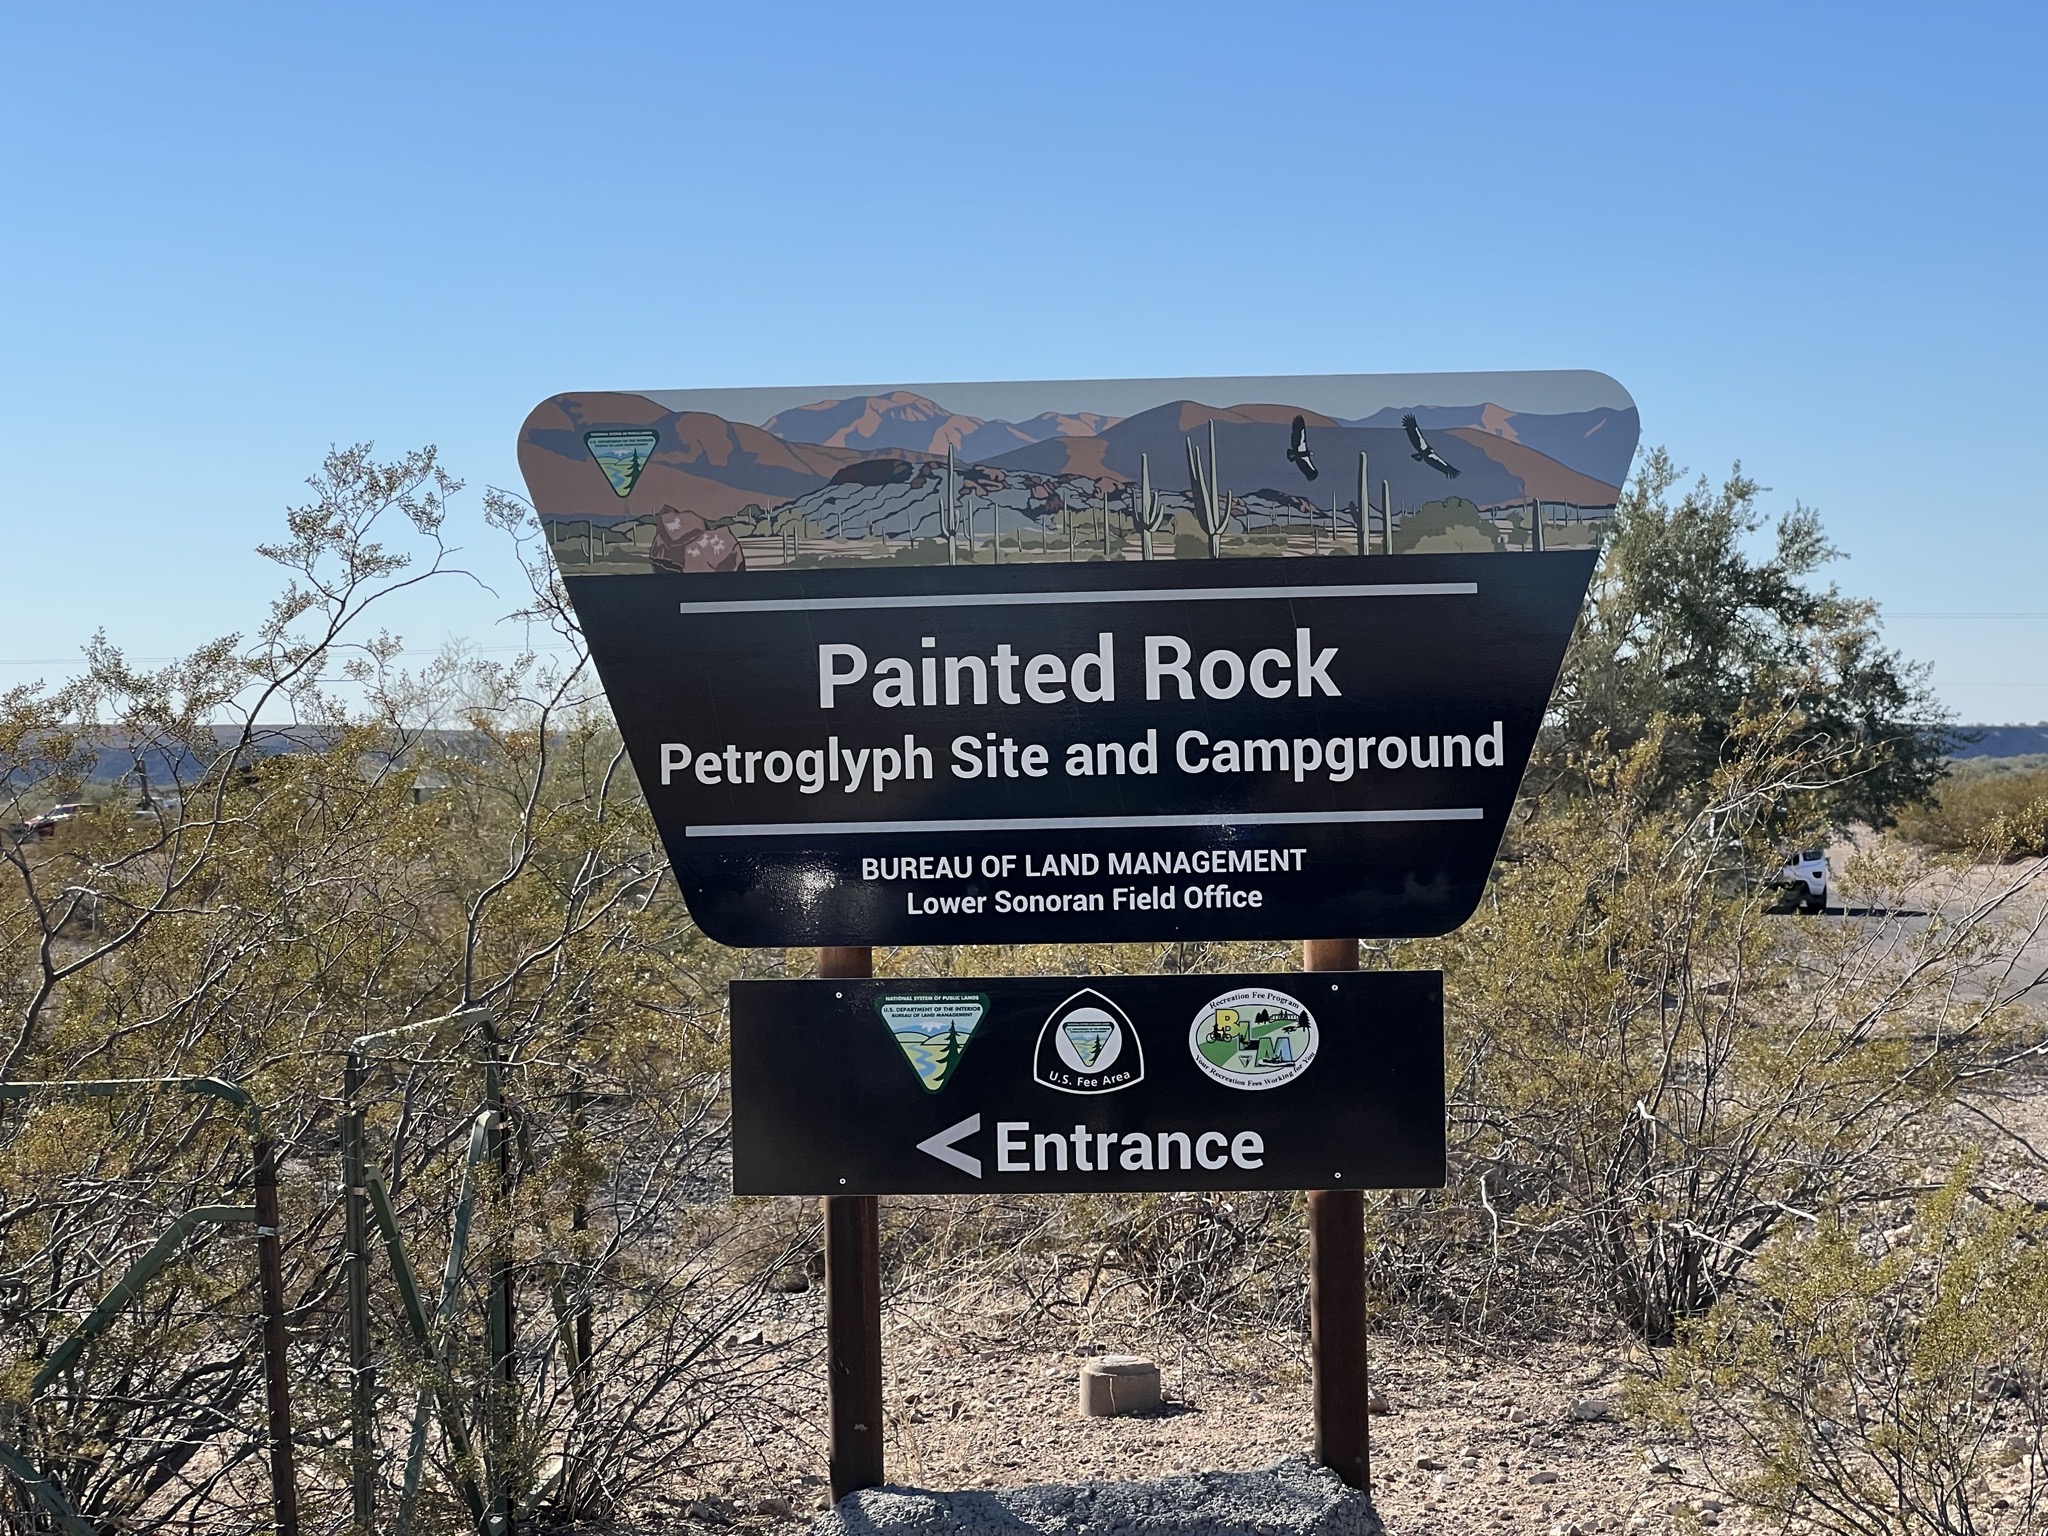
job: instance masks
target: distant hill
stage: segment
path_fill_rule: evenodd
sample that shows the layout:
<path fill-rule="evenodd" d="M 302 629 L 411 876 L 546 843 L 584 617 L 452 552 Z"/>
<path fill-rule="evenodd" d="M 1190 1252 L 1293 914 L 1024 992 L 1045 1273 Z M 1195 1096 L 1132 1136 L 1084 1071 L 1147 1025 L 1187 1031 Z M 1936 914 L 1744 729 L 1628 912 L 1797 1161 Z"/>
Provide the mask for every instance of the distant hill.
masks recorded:
<path fill-rule="evenodd" d="M 1463 496 L 1483 508 L 1516 505 L 1533 497 L 1590 508 L 1613 505 L 1618 487 L 1581 474 L 1517 440 L 1464 430 L 1438 432 L 1431 443 L 1461 474 L 1454 480 L 1417 461 L 1397 414 L 1393 427 L 1356 427 L 1284 405 L 1252 404 L 1221 408 L 1183 399 L 1123 419 L 1092 438 L 1059 437 L 1012 451 L 989 462 L 993 468 L 1046 475 L 1088 475 L 1128 482 L 1138 479 L 1142 454 L 1148 457 L 1154 485 L 1166 490 L 1186 487 L 1186 439 L 1193 437 L 1206 456 L 1209 422 L 1214 421 L 1222 488 L 1239 495 L 1274 487 L 1328 506 L 1332 495 L 1347 504 L 1356 499 L 1358 453 L 1365 452 L 1373 502 L 1378 505 L 1381 480 L 1389 481 L 1396 508 L 1413 508 L 1449 493 Z M 1296 414 L 1303 416 L 1320 478 L 1310 483 L 1286 458 L 1291 423 Z"/>
<path fill-rule="evenodd" d="M 97 786 L 121 784 L 138 796 L 145 783 L 156 797 L 176 797 L 183 787 L 197 783 L 217 762 L 203 762 L 186 747 L 154 743 L 139 750 L 132 739 L 106 729 L 86 738 L 86 749 L 73 763 L 86 783 Z M 483 762 L 494 749 L 489 737 L 479 732 L 460 729 L 433 729 L 408 732 L 409 755 L 420 762 L 451 757 Z M 309 727 L 259 725 L 250 743 L 251 756 L 265 758 L 325 747 L 328 739 Z M 223 723 L 209 728 L 219 752 L 224 754 L 240 740 L 243 727 Z M 31 776 L 18 768 L 9 779 L 17 787 L 31 782 Z"/>
<path fill-rule="evenodd" d="M 780 412 L 763 423 L 763 429 L 786 441 L 859 450 L 905 450 L 943 456 L 950 448 L 960 461 L 987 461 L 1013 449 L 1058 436 L 1090 436 L 1113 424 L 1115 419 L 1091 413 L 1068 414 L 1044 413 L 1020 424 L 958 415 L 913 392 L 898 391 L 887 394 L 823 401 Z"/>
<path fill-rule="evenodd" d="M 1957 758 L 1999 758 L 2048 753 L 2048 722 L 2034 725 L 1980 725 L 1959 727 L 1960 734 L 1980 738 L 1973 743 L 1959 747 L 1951 754 Z"/>
<path fill-rule="evenodd" d="M 1526 496 L 1534 496 L 1546 502 L 1560 502 L 1580 506 L 1607 506 L 1615 503 L 1620 485 L 1578 472 L 1525 442 L 1471 428 L 1453 428 L 1442 435 L 1468 444 L 1512 476 Z M 1431 443 L 1441 451 L 1448 446 L 1433 438 Z"/>
<path fill-rule="evenodd" d="M 1525 445 L 1553 461 L 1597 481 L 1617 487 L 1625 483 L 1639 435 L 1639 416 L 1634 407 L 1542 415 L 1518 413 L 1490 403 L 1477 406 L 1440 407 L 1420 406 L 1412 408 L 1424 433 L 1470 428 L 1463 436 L 1482 433 Z M 1389 408 L 1345 425 L 1398 428 L 1403 409 Z"/>

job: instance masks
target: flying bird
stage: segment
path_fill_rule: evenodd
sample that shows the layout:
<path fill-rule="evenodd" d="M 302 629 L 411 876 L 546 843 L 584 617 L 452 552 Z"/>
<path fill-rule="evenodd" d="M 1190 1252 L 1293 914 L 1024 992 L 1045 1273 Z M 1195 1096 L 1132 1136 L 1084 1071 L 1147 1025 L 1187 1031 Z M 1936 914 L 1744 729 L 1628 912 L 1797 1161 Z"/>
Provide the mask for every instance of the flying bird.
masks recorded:
<path fill-rule="evenodd" d="M 1415 451 L 1411 456 L 1415 460 L 1426 464 L 1450 478 L 1456 478 L 1461 471 L 1446 461 L 1424 438 L 1414 414 L 1410 413 L 1402 416 L 1402 425 Z"/>
<path fill-rule="evenodd" d="M 1312 481 L 1318 478 L 1318 471 L 1313 461 L 1307 438 L 1305 417 L 1297 414 L 1293 419 L 1290 434 L 1290 442 L 1286 452 L 1287 459 L 1296 465 L 1307 479 Z"/>

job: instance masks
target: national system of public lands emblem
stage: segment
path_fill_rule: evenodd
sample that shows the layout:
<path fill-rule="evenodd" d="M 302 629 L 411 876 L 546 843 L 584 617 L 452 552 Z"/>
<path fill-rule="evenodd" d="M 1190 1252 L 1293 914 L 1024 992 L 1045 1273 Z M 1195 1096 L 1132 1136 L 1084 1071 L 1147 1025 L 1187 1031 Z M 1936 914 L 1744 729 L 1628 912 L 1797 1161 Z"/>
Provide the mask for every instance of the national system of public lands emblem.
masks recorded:
<path fill-rule="evenodd" d="M 988 1014 L 989 1000 L 985 994 L 920 993 L 916 994 L 885 994 L 876 999 L 874 1006 L 927 1092 L 939 1092 L 949 1082 L 974 1032 Z"/>

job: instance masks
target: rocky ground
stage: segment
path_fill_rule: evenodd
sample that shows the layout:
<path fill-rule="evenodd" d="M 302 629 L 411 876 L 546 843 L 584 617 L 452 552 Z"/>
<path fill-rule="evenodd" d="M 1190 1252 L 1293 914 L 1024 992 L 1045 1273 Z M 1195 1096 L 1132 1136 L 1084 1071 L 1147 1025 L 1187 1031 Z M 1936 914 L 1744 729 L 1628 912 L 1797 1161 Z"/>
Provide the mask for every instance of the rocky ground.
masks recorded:
<path fill-rule="evenodd" d="M 1099 1326 L 1091 1337 L 1068 1336 L 984 1301 L 969 1309 L 894 1302 L 885 1311 L 887 1469 L 893 1483 L 931 1490 L 979 1490 L 1086 1481 L 1131 1482 L 1206 1471 L 1240 1472 L 1269 1467 L 1312 1446 L 1307 1350 L 1299 1333 Z M 1656 1441 L 1619 1411 L 1626 1379 L 1647 1357 L 1626 1342 L 1471 1347 L 1375 1338 L 1371 1380 L 1382 1410 L 1372 1417 L 1373 1498 L 1389 1536 L 1492 1536 L 1780 1529 L 1778 1523 L 1724 1507 L 1688 1457 Z M 823 1403 L 816 1291 L 792 1298 L 765 1342 L 788 1344 L 765 1361 L 775 1372 L 772 1400 L 740 1437 L 746 1448 L 636 1530 L 801 1530 L 827 1514 Z M 1160 1364 L 1166 1405 L 1156 1415 L 1085 1419 L 1077 1408 L 1079 1370 L 1092 1353 L 1141 1353 Z M 2004 1107 L 2008 1121 L 2048 1149 L 2048 1072 Z M 1995 1161 L 2005 1185 L 2048 1200 L 2048 1174 L 2009 1144 Z M 1992 1474 L 2016 1485 L 2023 1467 Z"/>
<path fill-rule="evenodd" d="M 1306 1346 L 1298 1336 L 1122 1330 L 1098 1339 L 1061 1340 L 1007 1329 L 999 1319 L 897 1307 L 887 1317 L 887 1457 L 891 1481 L 924 1489 L 967 1490 L 1080 1480 L 1135 1481 L 1202 1471 L 1244 1471 L 1268 1467 L 1311 1446 Z M 1373 1384 L 1385 1410 L 1372 1418 L 1373 1498 L 1392 1536 L 1458 1536 L 1480 1532 L 1583 1533 L 1676 1529 L 1688 1508 L 1707 1526 L 1748 1527 L 1689 1484 L 1684 1469 L 1619 1415 L 1619 1395 L 1629 1360 L 1625 1349 L 1570 1344 L 1468 1352 L 1382 1340 L 1373 1361 Z M 800 1397 L 808 1386 L 813 1436 L 762 1435 L 750 1456 L 678 1503 L 677 1514 L 708 1524 L 786 1530 L 822 1515 L 829 1506 L 823 1477 L 822 1398 L 808 1369 L 791 1373 L 786 1389 Z M 1090 1353 L 1143 1353 L 1161 1364 L 1166 1404 L 1157 1414 L 1109 1419 L 1081 1417 L 1077 1404 L 1079 1371 Z"/>
<path fill-rule="evenodd" d="M 1270 1468 L 1312 1445 L 1306 1353 L 1299 1338 L 1118 1332 L 1112 1338 L 1062 1343 L 1010 1333 L 993 1320 L 900 1308 L 888 1319 L 887 1464 L 892 1484 L 929 1491 L 997 1490 L 1047 1483 L 1118 1483 Z M 1625 1377 L 1638 1357 L 1625 1346 L 1557 1345 L 1470 1351 L 1381 1340 L 1373 1364 L 1374 1390 L 1386 1400 L 1372 1420 L 1373 1500 L 1388 1536 L 1593 1536 L 1597 1533 L 1781 1530 L 1779 1522 L 1730 1508 L 1704 1484 L 1690 1458 L 1650 1438 L 1618 1410 Z M 802 1397 L 814 1434 L 764 1433 L 745 1460 L 726 1467 L 635 1531 L 813 1531 L 812 1536 L 898 1529 L 832 1514 L 823 1473 L 823 1398 L 813 1369 L 804 1369 L 785 1383 L 792 1398 Z M 1088 1354 L 1104 1349 L 1147 1354 L 1161 1365 L 1166 1402 L 1159 1413 L 1111 1419 L 1081 1417 L 1077 1407 L 1079 1369 Z M 943 1505 L 926 1507 L 906 1529 L 944 1530 Z M 2015 1483 L 2025 1475 L 2017 1466 L 1992 1475 Z M 993 1527 L 1026 1536 L 1039 1524 Z M 1117 1526 L 1134 1532 L 1170 1529 L 1139 1523 Z"/>
<path fill-rule="evenodd" d="M 1234 1470 L 1265 1466 L 1312 1443 L 1306 1360 L 1300 1340 L 1252 1337 L 1226 1340 L 1118 1337 L 1114 1348 L 1152 1355 L 1161 1365 L 1168 1405 L 1156 1418 L 1081 1419 L 1074 1404 L 1080 1358 L 1096 1341 L 1006 1360 L 1016 1346 L 926 1346 L 899 1366 L 906 1406 L 894 1428 L 906 1480 L 933 1486 L 991 1486 L 1000 1481 L 1146 1477 L 1208 1468 Z M 1668 1477 L 1648 1474 L 1640 1447 L 1600 1394 L 1616 1388 L 1624 1362 L 1617 1356 L 1586 1348 L 1545 1348 L 1506 1359 L 1385 1345 L 1374 1365 L 1374 1384 L 1390 1411 L 1373 1418 L 1374 1495 L 1381 1514 L 1393 1532 L 1534 1531 L 1619 1529 L 1638 1508 L 1672 1500 Z"/>

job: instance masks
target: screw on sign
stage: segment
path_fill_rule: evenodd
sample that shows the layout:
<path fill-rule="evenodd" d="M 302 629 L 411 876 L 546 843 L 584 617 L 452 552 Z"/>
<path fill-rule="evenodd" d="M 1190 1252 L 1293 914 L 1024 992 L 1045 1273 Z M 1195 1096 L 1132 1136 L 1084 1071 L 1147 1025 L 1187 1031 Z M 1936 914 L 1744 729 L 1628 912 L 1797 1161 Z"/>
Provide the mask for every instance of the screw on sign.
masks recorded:
<path fill-rule="evenodd" d="M 1446 934 L 1479 902 L 1638 436 L 1633 402 L 1603 374 L 1559 373 L 1063 381 L 561 395 L 535 408 L 519 438 L 521 467 L 686 902 L 704 932 L 726 945 L 816 945 L 833 992 L 734 990 L 735 1187 L 826 1196 L 832 1481 L 838 1493 L 882 1480 L 875 1193 L 959 1188 L 1309 1188 L 1316 1453 L 1355 1485 L 1366 1480 L 1362 1187 L 1431 1185 L 1442 1178 L 1440 987 L 1420 972 L 1362 1013 L 1381 977 L 1355 977 L 1358 938 Z M 1210 940 L 1303 938 L 1304 976 L 1049 981 L 1026 997 L 1013 977 L 869 987 L 870 945 Z M 1076 539 L 1076 508 L 1090 509 L 1100 538 Z"/>

